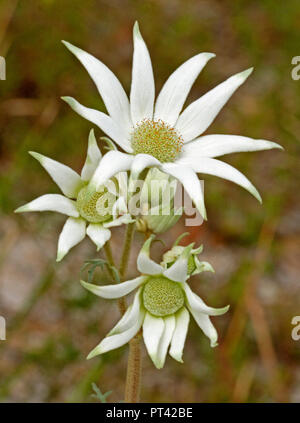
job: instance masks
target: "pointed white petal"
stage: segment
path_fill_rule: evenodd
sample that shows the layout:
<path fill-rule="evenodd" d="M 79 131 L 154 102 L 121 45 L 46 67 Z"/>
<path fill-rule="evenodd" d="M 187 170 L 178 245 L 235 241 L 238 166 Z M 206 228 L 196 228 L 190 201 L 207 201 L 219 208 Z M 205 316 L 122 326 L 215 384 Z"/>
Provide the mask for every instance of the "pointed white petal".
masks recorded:
<path fill-rule="evenodd" d="M 75 55 L 85 68 L 93 80 L 103 100 L 107 110 L 113 120 L 119 123 L 123 130 L 128 133 L 131 126 L 129 102 L 126 94 L 121 84 L 115 75 L 110 70 L 107 66 L 93 56 L 81 49 L 63 40 L 64 45 Z"/>
<path fill-rule="evenodd" d="M 109 228 L 123 225 L 124 224 L 132 223 L 135 221 L 131 216 L 130 214 L 126 214 L 119 217 L 108 222 L 104 222 L 103 225 L 104 228 Z"/>
<path fill-rule="evenodd" d="M 90 239 L 95 243 L 97 247 L 97 251 L 99 251 L 103 246 L 110 238 L 111 234 L 110 230 L 103 227 L 102 224 L 90 223 L 88 227 L 86 232 Z"/>
<path fill-rule="evenodd" d="M 110 151 L 106 153 L 100 162 L 91 180 L 90 185 L 94 187 L 97 190 L 102 185 L 110 178 L 116 174 L 120 172 L 129 170 L 131 166 L 134 156 L 116 151 Z"/>
<path fill-rule="evenodd" d="M 200 260 L 196 257 L 194 257 L 194 261 L 195 261 L 196 268 L 193 272 L 192 275 L 195 275 L 204 272 L 215 272 L 211 264 L 205 261 L 198 261 Z"/>
<path fill-rule="evenodd" d="M 95 137 L 94 130 L 92 129 L 89 134 L 88 144 L 87 157 L 81 172 L 81 179 L 85 181 L 89 181 L 90 180 L 98 165 L 101 159 L 102 155 L 99 148 Z"/>
<path fill-rule="evenodd" d="M 212 323 L 208 315 L 207 314 L 199 313 L 195 313 L 189 305 L 187 305 L 188 308 L 190 312 L 194 318 L 199 327 L 200 327 L 206 336 L 210 339 L 210 343 L 211 347 L 215 347 L 218 345 L 217 340 L 218 340 L 218 336 L 217 332 Z"/>
<path fill-rule="evenodd" d="M 75 198 L 83 184 L 79 175 L 72 169 L 67 166 L 47 157 L 35 152 L 30 151 L 29 154 L 39 161 L 42 166 L 48 173 L 54 181 L 60 188 L 64 195 L 71 198 Z"/>
<path fill-rule="evenodd" d="M 146 312 L 144 321 L 143 326 L 143 336 L 145 345 L 149 355 L 156 366 L 155 361 L 157 356 L 159 345 L 165 326 L 164 319 L 160 317 L 153 317 L 150 313 Z"/>
<path fill-rule="evenodd" d="M 24 212 L 41 211 L 53 211 L 74 217 L 80 217 L 76 206 L 76 202 L 67 198 L 62 195 L 58 194 L 46 194 L 41 196 L 30 202 L 22 206 L 15 210 L 16 213 Z"/>
<path fill-rule="evenodd" d="M 98 355 L 120 347 L 124 345 L 128 342 L 137 334 L 141 327 L 144 319 L 145 311 L 141 310 L 133 326 L 123 332 L 104 338 L 100 344 L 90 352 L 87 358 L 88 359 L 92 358 Z"/>
<path fill-rule="evenodd" d="M 144 274 L 150 275 L 154 275 L 161 274 L 163 271 L 163 267 L 158 264 L 152 260 L 150 258 L 150 247 L 152 242 L 155 236 L 151 235 L 144 244 L 138 256 L 137 261 L 137 267 L 139 271 L 140 272 Z"/>
<path fill-rule="evenodd" d="M 173 335 L 170 348 L 169 353 L 174 359 L 182 363 L 183 362 L 182 358 L 183 350 L 187 334 L 189 323 L 190 318 L 189 313 L 185 307 L 184 307 L 178 311 L 175 316 L 176 318 L 176 326 Z"/>
<path fill-rule="evenodd" d="M 256 189 L 248 179 L 240 172 L 236 169 L 230 165 L 226 163 L 216 159 L 208 158 L 204 158 L 190 157 L 185 159 L 179 159 L 178 163 L 183 166 L 183 165 L 188 166 L 193 168 L 195 172 L 204 173 L 217 176 L 231 181 L 241 186 L 251 193 L 259 202 L 262 202 L 260 195 Z"/>
<path fill-rule="evenodd" d="M 118 284 L 101 286 L 88 283 L 81 280 L 80 282 L 82 286 L 94 294 L 103 298 L 112 299 L 120 298 L 128 294 L 141 285 L 146 282 L 147 278 L 145 276 L 141 276 L 134 279 Z"/>
<path fill-rule="evenodd" d="M 141 305 L 141 300 L 142 286 L 137 292 L 135 295 L 134 300 L 132 305 L 130 305 L 122 317 L 114 328 L 109 332 L 108 336 L 114 335 L 125 331 L 132 327 L 138 319 L 140 313 Z"/>
<path fill-rule="evenodd" d="M 96 125 L 104 132 L 110 137 L 123 149 L 128 152 L 132 152 L 132 149 L 127 139 L 127 135 L 118 124 L 118 122 L 114 121 L 111 117 L 97 110 L 83 106 L 78 101 L 71 97 L 61 97 L 74 111 L 84 118 L 88 120 Z"/>
<path fill-rule="evenodd" d="M 171 267 L 166 270 L 164 270 L 163 274 L 165 277 L 174 281 L 184 283 L 186 280 L 188 276 L 187 269 L 188 260 L 193 246 L 193 244 L 191 244 L 185 248 L 184 249 L 180 256 Z"/>
<path fill-rule="evenodd" d="M 194 255 L 198 255 L 202 253 L 203 249 L 203 245 L 201 244 L 200 246 L 195 249 L 192 250 L 192 254 Z M 195 258 L 196 260 L 196 257 Z"/>
<path fill-rule="evenodd" d="M 153 361 L 156 367 L 156 368 L 160 369 L 164 366 L 168 348 L 171 342 L 175 327 L 175 317 L 176 316 L 172 315 L 164 318 L 165 327 L 160 340 L 156 357 L 154 355 L 153 357 Z"/>
<path fill-rule="evenodd" d="M 68 252 L 73 247 L 83 240 L 86 234 L 86 221 L 81 218 L 77 218 L 69 217 L 66 222 L 59 237 L 58 243 L 57 256 L 56 262 L 61 261 Z"/>
<path fill-rule="evenodd" d="M 204 132 L 208 128 L 222 108 L 236 90 L 249 76 L 253 69 L 252 68 L 235 75 L 231 77 L 216 87 L 188 106 L 179 117 L 179 118 L 176 124 L 176 128 L 182 136 L 186 143 L 187 142 L 195 138 Z"/>
<path fill-rule="evenodd" d="M 276 148 L 279 149 L 283 149 L 280 145 L 274 142 L 258 139 L 253 139 L 248 137 L 233 135 L 206 135 L 185 144 L 183 152 L 181 156 L 182 158 L 195 157 L 209 157 L 211 158 L 237 152 L 247 152 L 267 150 Z"/>
<path fill-rule="evenodd" d="M 160 168 L 167 173 L 168 173 L 177 179 L 181 182 L 188 195 L 189 195 L 203 218 L 206 219 L 206 211 L 204 201 L 204 196 L 201 184 L 194 170 L 187 166 L 184 161 L 181 165 L 180 160 L 177 160 L 178 165 L 171 163 L 163 163 Z"/>
<path fill-rule="evenodd" d="M 133 179 L 137 179 L 139 175 L 145 168 L 154 166 L 158 166 L 161 164 L 159 160 L 148 154 L 137 154 L 134 158 L 131 169 L 131 175 Z"/>
<path fill-rule="evenodd" d="M 147 154 L 137 154 L 134 158 L 131 168 L 130 179 L 129 178 L 128 188 L 128 192 L 131 194 L 136 192 L 136 182 L 141 172 L 147 167 L 160 166 L 161 162 L 152 156 Z M 145 185 L 144 183 L 143 186 Z"/>
<path fill-rule="evenodd" d="M 112 210 L 112 214 L 114 218 L 115 218 L 121 214 L 122 215 L 127 213 L 128 212 L 125 198 L 122 196 L 118 198 L 114 204 Z"/>
<path fill-rule="evenodd" d="M 191 88 L 199 74 L 209 60 L 216 55 L 210 53 L 200 53 L 185 62 L 172 73 L 162 88 L 158 96 L 155 107 L 155 119 L 161 119 L 169 124 L 169 125 L 174 126 L 176 122 Z"/>
<path fill-rule="evenodd" d="M 193 292 L 192 291 L 187 283 L 186 282 L 183 286 L 189 306 L 190 306 L 194 313 L 203 313 L 212 316 L 216 316 L 224 314 L 228 311 L 229 307 L 229 305 L 222 308 L 215 308 L 207 306 L 202 299 Z"/>
<path fill-rule="evenodd" d="M 153 115 L 153 109 L 155 92 L 154 81 L 151 59 L 146 45 L 140 33 L 137 21 L 134 26 L 133 34 L 134 42 L 134 49 L 132 71 L 132 80 L 130 98 L 131 115 L 133 123 L 134 124 L 146 118 L 152 119 Z"/>

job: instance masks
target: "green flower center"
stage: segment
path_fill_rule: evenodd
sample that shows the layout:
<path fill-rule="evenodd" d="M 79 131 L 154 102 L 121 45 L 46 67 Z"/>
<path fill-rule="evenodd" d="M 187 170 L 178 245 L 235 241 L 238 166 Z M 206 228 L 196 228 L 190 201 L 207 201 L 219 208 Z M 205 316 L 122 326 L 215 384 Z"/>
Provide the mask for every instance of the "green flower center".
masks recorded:
<path fill-rule="evenodd" d="M 174 162 L 178 156 L 182 149 L 183 144 L 183 140 L 176 130 L 161 120 L 156 120 L 144 119 L 136 125 L 131 137 L 131 145 L 135 154 L 139 154 L 142 153 L 151 155 L 161 162 Z"/>
<path fill-rule="evenodd" d="M 108 220 L 111 218 L 113 205 L 116 200 L 114 194 L 108 192 L 107 189 L 101 189 L 100 192 L 90 191 L 89 187 L 87 186 L 80 190 L 77 199 L 77 207 L 79 212 L 81 216 L 89 222 L 94 223 L 100 223 Z"/>
<path fill-rule="evenodd" d="M 149 312 L 155 316 L 163 317 L 172 314 L 176 312 L 183 306 L 184 302 L 184 294 L 182 289 L 179 284 L 168 279 L 163 276 L 157 277 L 151 277 L 145 285 L 143 292 L 143 302 L 145 307 Z"/>

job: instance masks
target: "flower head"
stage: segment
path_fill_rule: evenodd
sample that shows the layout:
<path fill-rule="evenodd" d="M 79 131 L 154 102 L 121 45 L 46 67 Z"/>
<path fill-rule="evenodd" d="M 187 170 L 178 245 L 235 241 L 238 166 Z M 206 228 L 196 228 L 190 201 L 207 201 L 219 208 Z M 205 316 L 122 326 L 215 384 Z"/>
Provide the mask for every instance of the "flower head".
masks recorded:
<path fill-rule="evenodd" d="M 151 236 L 144 244 L 138 256 L 137 266 L 142 276 L 119 284 L 103 286 L 96 285 L 80 281 L 86 289 L 103 298 L 119 298 L 126 295 L 138 287 L 133 303 L 128 308 L 122 318 L 94 350 L 89 354 L 88 359 L 124 345 L 142 329 L 144 341 L 148 352 L 153 362 L 157 368 L 163 368 L 167 352 L 177 361 L 182 362 L 183 349 L 188 329 L 190 314 L 192 315 L 199 326 L 210 340 L 211 347 L 216 347 L 218 335 L 209 317 L 223 314 L 228 310 L 229 306 L 222 308 L 213 308 L 206 305 L 200 297 L 193 293 L 187 282 L 190 275 L 188 271 L 188 264 L 193 248 L 193 243 L 183 249 L 179 257 L 167 268 L 154 262 L 150 257 L 150 246 L 154 236 Z"/>
<path fill-rule="evenodd" d="M 252 72 L 252 68 L 239 73 L 226 80 L 189 105 L 182 111 L 186 99 L 195 80 L 208 61 L 216 55 L 207 52 L 198 54 L 188 60 L 172 73 L 162 88 L 155 102 L 155 87 L 151 59 L 146 45 L 139 30 L 139 25 L 135 23 L 133 32 L 134 46 L 130 103 L 122 86 L 114 74 L 100 61 L 91 55 L 67 42 L 63 43 L 78 59 L 86 69 L 95 83 L 109 114 L 85 107 L 71 97 L 62 97 L 78 114 L 97 125 L 127 153 L 115 151 L 108 153 L 98 167 L 91 181 L 91 185 L 97 190 L 108 179 L 120 171 L 130 170 L 135 179 L 145 168 L 155 166 L 180 181 L 203 217 L 206 218 L 206 214 L 202 189 L 197 173 L 213 175 L 229 180 L 243 187 L 261 201 L 259 193 L 249 180 L 236 169 L 228 164 L 216 159 L 216 157 L 235 152 L 256 151 L 281 148 L 278 144 L 264 140 L 257 140 L 242 136 L 232 135 L 202 135 L 210 125 L 231 96 L 245 81 Z"/>
<path fill-rule="evenodd" d="M 200 245 L 198 248 L 192 249 L 190 251 L 188 259 L 187 271 L 188 275 L 195 275 L 200 273 L 206 271 L 214 272 L 214 270 L 210 263 L 203 261 L 199 260 L 198 256 L 203 250 L 203 245 Z M 182 238 L 190 234 L 187 232 L 178 237 L 174 243 L 172 248 L 163 255 L 163 259 L 161 263 L 165 268 L 169 268 L 178 259 L 185 249 L 185 246 L 178 245 Z"/>
<path fill-rule="evenodd" d="M 131 222 L 132 218 L 127 212 L 125 201 L 122 197 L 117 198 L 117 192 L 113 189 L 116 185 L 113 183 L 104 185 L 97 191 L 90 188 L 88 184 L 96 169 L 102 159 L 102 156 L 97 144 L 93 130 L 91 130 L 89 136 L 87 156 L 80 175 L 70 168 L 54 160 L 34 152 L 29 152 L 33 157 L 37 159 L 61 190 L 63 194 L 46 194 L 17 209 L 16 212 L 45 211 L 55 211 L 69 216 L 65 224 L 59 237 L 57 255 L 57 261 L 61 261 L 71 248 L 83 240 L 86 233 L 96 245 L 98 250 L 110 239 L 111 233 L 109 228 Z"/>
<path fill-rule="evenodd" d="M 182 207 L 175 207 L 174 200 L 177 185 L 177 181 L 169 175 L 162 172 L 156 168 L 150 168 L 142 186 L 139 201 L 140 199 L 141 216 L 136 221 L 136 227 L 141 232 L 163 233 L 175 225 L 182 215 L 183 210 Z"/>

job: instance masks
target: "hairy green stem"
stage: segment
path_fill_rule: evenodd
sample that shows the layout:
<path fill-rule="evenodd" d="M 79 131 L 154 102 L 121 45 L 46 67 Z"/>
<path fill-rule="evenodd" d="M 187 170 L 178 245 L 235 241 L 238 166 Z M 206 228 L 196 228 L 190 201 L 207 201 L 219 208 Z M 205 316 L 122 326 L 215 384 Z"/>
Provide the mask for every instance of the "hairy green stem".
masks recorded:
<path fill-rule="evenodd" d="M 141 344 L 140 346 L 141 333 L 138 333 L 129 343 L 129 351 L 127 369 L 125 392 L 125 402 L 130 403 L 138 403 L 140 398 L 141 376 Z M 128 267 L 130 252 L 134 230 L 134 222 L 127 225 L 119 269 L 119 273 L 122 280 L 124 279 Z M 110 245 L 108 241 L 104 247 L 107 259 L 110 265 L 115 266 Z M 118 305 L 121 313 L 124 314 L 126 307 L 126 303 L 124 298 L 119 298 Z M 113 272 L 109 269 L 111 277 L 115 279 Z"/>
<path fill-rule="evenodd" d="M 128 359 L 126 380 L 125 393 L 125 399 L 124 397 L 126 403 L 138 403 L 140 399 L 141 381 L 141 368 L 142 364 L 141 355 L 141 347 L 140 343 L 141 339 L 141 330 L 129 343 L 129 352 Z M 132 236 L 133 229 L 128 224 L 126 237 L 124 245 L 124 252 L 125 254 L 126 241 L 130 246 L 131 241 L 128 241 Z M 121 261 L 123 276 L 125 273 L 127 268 L 129 255 L 129 248 L 127 251 L 127 256 L 126 260 Z"/>
<path fill-rule="evenodd" d="M 107 258 L 108 263 L 112 266 L 115 267 L 115 263 L 113 257 L 111 247 L 109 241 L 107 241 L 104 246 L 104 250 Z M 126 309 L 126 301 L 124 297 L 118 299 L 118 307 L 120 311 L 121 315 L 122 315 L 125 313 Z M 110 277 L 117 283 L 116 277 L 114 273 L 110 267 L 108 266 L 107 266 Z"/>
<path fill-rule="evenodd" d="M 127 366 L 127 370 L 125 392 L 125 403 L 138 403 L 140 398 L 141 378 L 141 346 L 140 344 L 141 334 L 139 333 L 130 341 L 129 346 L 129 353 Z"/>
<path fill-rule="evenodd" d="M 127 225 L 124 244 L 120 263 L 119 272 L 122 280 L 125 276 L 127 270 L 129 259 L 131 245 L 133 236 L 134 228 L 135 223 L 130 223 Z"/>

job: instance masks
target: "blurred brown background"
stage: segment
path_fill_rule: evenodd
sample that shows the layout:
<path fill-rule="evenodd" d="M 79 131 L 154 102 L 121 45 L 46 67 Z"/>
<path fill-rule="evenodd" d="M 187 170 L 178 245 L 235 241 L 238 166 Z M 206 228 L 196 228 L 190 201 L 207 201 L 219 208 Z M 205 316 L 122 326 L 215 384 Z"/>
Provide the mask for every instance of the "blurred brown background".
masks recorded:
<path fill-rule="evenodd" d="M 207 133 L 228 133 L 273 140 L 283 145 L 286 150 L 233 155 L 224 158 L 246 174 L 260 191 L 264 201 L 262 207 L 245 191 L 229 182 L 212 177 L 205 178 L 208 223 L 192 229 L 187 242 L 193 240 L 206 246 L 202 257 L 214 266 L 216 273 L 193 278 L 192 287 L 212 306 L 232 305 L 229 313 L 214 320 L 220 336 L 220 346 L 212 350 L 202 332 L 191 322 L 182 365 L 168 358 L 164 370 L 156 370 L 144 352 L 142 400 L 147 401 L 201 402 L 224 401 L 266 402 L 271 401 L 300 402 L 300 342 L 291 339 L 291 317 L 300 314 L 300 209 L 299 188 L 300 82 L 291 78 L 292 58 L 300 54 L 299 1 L 207 1 L 51 0 L 32 1 L 0 0 L 0 54 L 7 60 L 7 80 L 0 82 L 0 276 L 0 314 L 7 319 L 7 341 L 0 341 L 0 401 L 49 402 L 93 401 L 91 383 L 96 382 L 103 392 L 112 390 L 109 401 L 122 400 L 128 346 L 90 361 L 85 360 L 86 355 L 119 318 L 116 305 L 100 299 L 84 291 L 78 283 L 82 260 L 98 257 L 90 240 L 85 240 L 59 264 L 55 264 L 56 242 L 65 218 L 55 213 L 35 213 L 17 216 L 12 213 L 15 208 L 46 192 L 58 192 L 55 185 L 36 161 L 26 153 L 31 150 L 50 156 L 79 170 L 84 160 L 90 123 L 75 114 L 59 98 L 63 95 L 72 95 L 84 104 L 104 111 L 104 106 L 88 74 L 59 41 L 65 39 L 97 56 L 115 72 L 128 92 L 130 87 L 132 51 L 132 25 L 138 20 L 152 57 L 157 91 L 171 72 L 181 63 L 200 51 L 210 51 L 217 54 L 200 75 L 188 100 L 192 101 L 232 74 L 253 66 L 255 70 L 249 79 L 236 93 L 209 129 Z M 135 258 L 143 236 L 137 235 L 128 277 L 136 276 Z M 168 246 L 185 228 L 182 220 L 172 231 L 163 237 Z M 115 229 L 112 245 L 118 257 L 124 229 Z M 164 248 L 158 244 L 155 253 L 157 259 Z M 108 282 L 108 276 L 102 275 L 103 283 Z M 96 128 L 97 138 L 102 133 Z"/>

